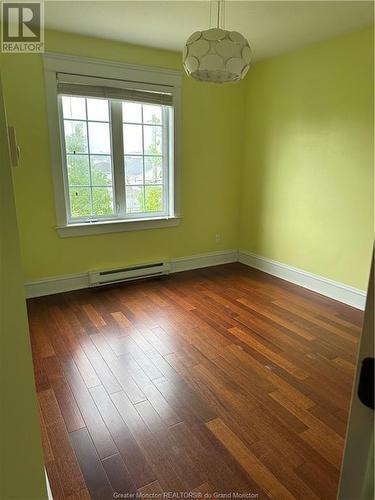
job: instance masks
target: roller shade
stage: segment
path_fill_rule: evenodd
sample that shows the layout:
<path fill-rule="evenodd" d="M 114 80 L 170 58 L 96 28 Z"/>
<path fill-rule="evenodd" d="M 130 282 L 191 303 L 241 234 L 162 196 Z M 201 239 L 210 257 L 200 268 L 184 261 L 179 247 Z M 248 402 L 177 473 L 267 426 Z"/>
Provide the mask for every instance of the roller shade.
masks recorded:
<path fill-rule="evenodd" d="M 168 87 L 155 86 L 148 84 L 142 84 L 138 82 L 128 82 L 117 80 L 109 80 L 92 77 L 83 77 L 79 75 L 72 75 L 57 73 L 57 84 L 58 94 L 67 95 L 73 95 L 87 97 L 93 97 L 141 102 L 153 104 L 173 106 L 173 96 L 172 89 Z"/>

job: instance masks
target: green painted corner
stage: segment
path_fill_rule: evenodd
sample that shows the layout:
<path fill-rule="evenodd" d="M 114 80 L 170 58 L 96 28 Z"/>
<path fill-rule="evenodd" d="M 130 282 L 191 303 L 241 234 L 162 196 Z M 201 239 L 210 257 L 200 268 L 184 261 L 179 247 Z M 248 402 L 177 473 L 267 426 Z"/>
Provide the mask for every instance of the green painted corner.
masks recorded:
<path fill-rule="evenodd" d="M 246 134 L 241 199 L 240 246 L 256 254 L 362 289 L 366 290 L 373 242 L 373 167 L 374 163 L 373 28 L 366 29 L 256 64 L 246 80 Z"/>
<path fill-rule="evenodd" d="M 39 55 L 4 55 L 3 76 L 10 123 L 16 127 L 23 159 L 15 174 L 16 198 L 25 281 L 159 259 L 165 259 L 241 247 L 258 254 L 362 289 L 366 287 L 373 233 L 372 208 L 373 121 L 372 30 L 367 29 L 317 44 L 302 50 L 255 64 L 240 85 L 218 86 L 197 83 L 184 76 L 182 102 L 182 221 L 178 227 L 153 230 L 60 239 L 55 230 L 55 214 L 50 163 L 42 59 Z M 48 51 L 178 69 L 182 70 L 180 54 L 172 52 L 48 30 L 45 37 Z M 215 234 L 222 236 L 216 243 Z"/>

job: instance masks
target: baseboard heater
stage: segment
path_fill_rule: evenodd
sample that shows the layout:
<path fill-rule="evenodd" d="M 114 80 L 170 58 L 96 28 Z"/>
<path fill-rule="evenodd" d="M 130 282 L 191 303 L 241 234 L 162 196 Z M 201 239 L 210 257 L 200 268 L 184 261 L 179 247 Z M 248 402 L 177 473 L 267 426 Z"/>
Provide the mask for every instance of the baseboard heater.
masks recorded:
<path fill-rule="evenodd" d="M 156 262 L 158 263 L 153 263 L 128 267 L 124 268 L 102 270 L 89 272 L 89 286 L 91 287 L 105 285 L 122 282 L 143 279 L 150 277 L 155 277 L 169 274 L 170 270 L 170 264 L 167 262 Z"/>

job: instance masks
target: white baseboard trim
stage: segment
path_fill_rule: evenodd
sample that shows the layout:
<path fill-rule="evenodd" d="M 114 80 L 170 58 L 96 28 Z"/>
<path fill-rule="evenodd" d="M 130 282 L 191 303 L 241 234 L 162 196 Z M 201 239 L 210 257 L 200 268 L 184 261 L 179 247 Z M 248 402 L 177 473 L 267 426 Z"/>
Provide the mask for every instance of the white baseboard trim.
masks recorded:
<path fill-rule="evenodd" d="M 349 305 L 358 309 L 365 310 L 366 292 L 312 273 L 257 255 L 242 249 L 238 251 L 238 259 L 241 263 L 260 270 L 318 293 Z"/>
<path fill-rule="evenodd" d="M 51 277 L 40 280 L 25 283 L 25 292 L 26 298 L 32 298 L 81 289 L 89 288 L 89 283 L 88 272 L 68 275 Z M 171 268 L 172 273 L 219 265 L 238 261 L 238 250 L 227 250 L 195 255 L 173 259 L 170 260 Z"/>
<path fill-rule="evenodd" d="M 47 473 L 45 466 L 44 468 L 46 483 L 47 492 L 48 500 L 53 500 L 53 497 Z"/>
<path fill-rule="evenodd" d="M 366 298 L 366 292 L 303 270 L 254 254 L 242 249 L 238 250 L 232 250 L 213 252 L 178 258 L 170 260 L 172 273 L 219 265 L 238 261 L 249 266 L 286 280 L 364 311 Z M 25 283 L 26 298 L 31 298 L 87 288 L 89 287 L 88 272 L 69 275 L 52 277 L 36 281 Z"/>
<path fill-rule="evenodd" d="M 203 254 L 194 255 L 189 257 L 176 258 L 171 260 L 171 272 L 173 273 L 218 265 L 230 263 L 238 261 L 238 250 L 227 250 L 225 251 L 220 251 Z"/>
<path fill-rule="evenodd" d="M 88 273 L 79 273 L 75 274 L 51 277 L 40 280 L 25 283 L 25 292 L 26 298 L 32 298 L 70 291 L 86 288 L 88 288 L 89 284 Z"/>

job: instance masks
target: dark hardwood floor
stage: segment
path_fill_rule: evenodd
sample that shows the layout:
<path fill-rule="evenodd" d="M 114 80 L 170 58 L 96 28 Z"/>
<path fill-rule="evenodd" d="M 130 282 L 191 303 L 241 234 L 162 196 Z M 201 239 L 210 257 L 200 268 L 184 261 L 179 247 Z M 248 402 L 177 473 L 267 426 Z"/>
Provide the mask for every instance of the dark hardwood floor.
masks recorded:
<path fill-rule="evenodd" d="M 46 470 L 55 499 L 93 499 L 134 498 L 137 491 L 147 498 L 162 498 L 163 492 L 200 492 L 205 499 L 214 493 L 244 493 L 242 498 L 315 499 L 335 500 L 339 476 L 362 312 L 240 264 L 232 264 L 172 275 L 162 279 L 67 293 L 27 301 Z"/>

